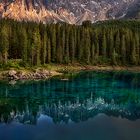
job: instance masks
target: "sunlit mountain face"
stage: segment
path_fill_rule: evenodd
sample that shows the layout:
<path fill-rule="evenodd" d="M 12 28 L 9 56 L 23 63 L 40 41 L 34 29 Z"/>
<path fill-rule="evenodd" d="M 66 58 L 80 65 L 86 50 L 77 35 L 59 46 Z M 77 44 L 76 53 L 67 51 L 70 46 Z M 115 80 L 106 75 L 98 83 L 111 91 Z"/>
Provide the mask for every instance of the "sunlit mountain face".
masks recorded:
<path fill-rule="evenodd" d="M 84 20 L 89 20 L 93 22 L 111 19 L 118 19 L 127 17 L 128 18 L 139 18 L 140 4 L 139 0 L 87 0 L 38 0 L 1 0 L 0 5 L 0 12 L 1 18 L 10 18 L 15 19 L 21 21 L 23 20 L 40 22 L 47 23 L 66 22 L 72 24 L 81 24 Z"/>
<path fill-rule="evenodd" d="M 64 81 L 60 78 L 56 79 L 51 79 L 47 81 L 33 82 L 18 83 L 13 85 L 5 83 L 0 83 L 0 123 L 9 123 L 18 122 L 24 124 L 37 124 L 43 114 L 43 116 L 50 119 L 55 124 L 63 123 L 67 124 L 72 122 L 75 123 L 84 122 L 99 115 L 100 114 L 104 114 L 111 117 L 112 116 L 116 118 L 122 118 L 127 119 L 133 121 L 140 119 L 140 83 L 139 85 L 140 78 L 140 74 L 124 73 L 114 73 L 110 72 L 106 73 L 94 72 L 89 72 L 85 73 L 81 73 L 77 75 L 71 75 L 68 81 Z"/>

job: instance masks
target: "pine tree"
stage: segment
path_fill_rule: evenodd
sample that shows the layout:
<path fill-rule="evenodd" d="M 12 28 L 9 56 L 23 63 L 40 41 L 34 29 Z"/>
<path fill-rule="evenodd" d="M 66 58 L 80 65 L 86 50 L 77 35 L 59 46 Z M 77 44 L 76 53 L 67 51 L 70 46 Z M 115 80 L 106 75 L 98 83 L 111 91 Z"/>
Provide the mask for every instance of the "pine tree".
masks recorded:
<path fill-rule="evenodd" d="M 8 27 L 7 26 L 3 26 L 0 31 L 0 61 L 5 64 L 6 63 L 7 63 L 8 52 L 9 46 L 9 40 L 8 31 Z"/>
<path fill-rule="evenodd" d="M 27 50 L 28 45 L 28 41 L 27 34 L 25 28 L 21 28 L 23 29 L 21 30 L 19 38 L 21 39 L 21 40 L 20 44 L 21 42 L 20 48 L 21 46 L 22 55 L 22 59 L 25 64 L 29 62 L 27 61 L 28 55 L 28 48 Z"/>
<path fill-rule="evenodd" d="M 91 48 L 90 43 L 90 38 L 89 31 L 87 28 L 85 31 L 84 44 L 83 43 L 84 47 L 84 56 L 85 62 L 86 64 L 90 64 L 90 55 L 91 57 L 90 50 L 90 46 Z"/>
<path fill-rule="evenodd" d="M 47 40 L 47 63 L 51 63 L 51 45 L 49 37 Z"/>
<path fill-rule="evenodd" d="M 78 61 L 81 62 L 82 61 L 83 49 L 83 44 L 84 44 L 83 40 L 84 36 L 83 33 L 83 28 L 79 28 L 78 35 L 78 40 L 79 38 L 78 43 L 78 47 L 77 45 L 78 53 Z"/>
<path fill-rule="evenodd" d="M 136 42 L 135 38 L 133 39 L 132 35 L 131 37 L 131 62 L 133 65 L 137 65 L 137 61 L 136 50 Z"/>
<path fill-rule="evenodd" d="M 94 38 L 95 52 L 95 62 L 97 62 L 99 57 L 99 42 L 98 35 L 98 31 L 96 30 L 94 34 Z"/>
<path fill-rule="evenodd" d="M 111 59 L 111 63 L 114 65 L 115 63 L 115 66 L 117 62 L 116 61 L 116 52 L 114 46 L 114 37 L 112 29 L 111 28 L 110 35 L 110 45 L 109 49 L 110 47 L 109 51 L 109 55 Z"/>
<path fill-rule="evenodd" d="M 64 63 L 68 64 L 70 62 L 70 58 L 68 57 L 70 57 L 69 52 L 69 28 L 68 26 L 66 31 L 65 38 L 65 42 L 64 55 Z"/>
<path fill-rule="evenodd" d="M 63 56 L 62 43 L 62 36 L 60 28 L 61 25 L 59 24 L 58 23 L 57 28 L 56 32 L 57 30 L 56 35 L 57 33 L 56 38 L 57 43 L 56 52 L 56 62 L 58 63 L 62 63 Z"/>
<path fill-rule="evenodd" d="M 43 37 L 42 42 L 42 46 L 41 53 L 42 51 L 41 56 L 42 64 L 44 65 L 46 62 L 47 48 L 47 41 L 49 41 L 47 35 L 47 33 L 45 31 Z"/>
<path fill-rule="evenodd" d="M 34 58 L 35 56 L 34 61 L 33 63 L 36 65 L 40 65 L 40 54 L 41 44 L 41 40 L 39 31 L 38 27 L 37 27 L 33 34 L 33 42 L 32 46 L 35 54 Z"/>
<path fill-rule="evenodd" d="M 140 58 L 139 54 L 140 50 L 140 40 L 139 36 L 137 32 L 134 33 L 134 37 L 136 48 L 135 46 L 136 50 L 136 54 L 137 66 L 140 62 L 139 60 Z"/>
<path fill-rule="evenodd" d="M 107 45 L 105 33 L 103 33 L 102 44 L 102 54 L 105 59 L 106 56 L 106 51 Z"/>
<path fill-rule="evenodd" d="M 70 57 L 71 55 L 70 60 L 71 58 L 71 63 L 75 62 L 74 61 L 75 51 L 75 47 L 74 36 L 75 38 L 73 28 L 70 29 L 69 42 L 69 47 Z"/>
<path fill-rule="evenodd" d="M 121 39 L 121 52 L 120 50 L 121 54 L 121 59 L 122 57 L 121 61 L 124 66 L 126 63 L 126 47 L 125 36 L 123 35 Z"/>
<path fill-rule="evenodd" d="M 56 62 L 56 29 L 55 25 L 52 25 L 51 32 L 51 39 L 50 39 L 52 51 L 51 52 L 52 62 Z"/>
<path fill-rule="evenodd" d="M 118 63 L 120 60 L 120 55 L 119 57 L 120 51 L 120 36 L 119 32 L 117 32 L 114 44 L 116 44 L 114 46 L 115 48 L 115 52 L 117 56 L 115 57 L 117 57 L 116 60 Z"/>
<path fill-rule="evenodd" d="M 91 46 L 91 61 L 90 59 L 91 64 L 94 64 L 95 62 L 94 63 L 95 59 L 95 47 L 94 42 Z"/>

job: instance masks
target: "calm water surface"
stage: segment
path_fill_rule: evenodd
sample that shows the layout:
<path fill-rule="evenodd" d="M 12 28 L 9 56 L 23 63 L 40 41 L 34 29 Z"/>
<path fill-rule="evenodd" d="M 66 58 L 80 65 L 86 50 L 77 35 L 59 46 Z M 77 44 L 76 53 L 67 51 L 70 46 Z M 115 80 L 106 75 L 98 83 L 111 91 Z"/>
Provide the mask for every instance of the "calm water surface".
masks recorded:
<path fill-rule="evenodd" d="M 12 85 L 5 82 L 0 82 L 0 140 L 139 140 L 140 138 L 140 74 L 137 74 L 125 72 L 121 73 L 109 72 L 83 72 L 76 75 L 71 74 L 68 81 L 65 77 L 57 78 L 53 78 L 47 81 L 29 82 L 17 82 L 16 84 Z"/>

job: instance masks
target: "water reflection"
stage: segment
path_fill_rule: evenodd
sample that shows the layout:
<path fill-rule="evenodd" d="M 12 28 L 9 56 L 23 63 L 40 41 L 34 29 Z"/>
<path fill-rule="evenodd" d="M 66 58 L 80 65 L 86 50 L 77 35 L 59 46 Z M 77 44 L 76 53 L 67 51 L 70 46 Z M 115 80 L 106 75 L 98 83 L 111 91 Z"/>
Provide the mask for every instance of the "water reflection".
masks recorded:
<path fill-rule="evenodd" d="M 32 81 L 23 83 L 19 82 L 15 85 L 10 85 L 6 83 L 0 82 L 0 122 L 3 123 L 19 122 L 25 124 L 37 124 L 40 119 L 46 118 L 52 121 L 52 123 L 58 124 L 63 123 L 67 124 L 70 123 L 76 123 L 85 121 L 96 116 L 101 113 L 111 116 L 125 118 L 131 120 L 135 120 L 140 119 L 140 74 L 124 73 L 120 73 L 108 72 L 104 73 L 100 72 L 87 72 L 85 73 L 81 73 L 77 75 L 72 75 L 69 77 L 69 81 L 62 81 L 61 78 L 51 79 L 47 81 L 43 81 L 35 82 Z"/>

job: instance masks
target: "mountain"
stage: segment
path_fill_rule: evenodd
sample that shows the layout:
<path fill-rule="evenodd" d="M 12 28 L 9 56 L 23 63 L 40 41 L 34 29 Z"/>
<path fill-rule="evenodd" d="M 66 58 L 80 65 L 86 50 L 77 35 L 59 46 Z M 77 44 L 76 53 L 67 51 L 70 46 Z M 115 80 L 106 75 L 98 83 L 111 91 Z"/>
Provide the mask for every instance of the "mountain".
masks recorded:
<path fill-rule="evenodd" d="M 140 1 L 138 2 L 139 1 L 136 2 L 128 8 L 127 13 L 125 17 L 126 18 L 133 18 L 140 19 Z"/>
<path fill-rule="evenodd" d="M 0 18 L 9 18 L 21 21 L 21 20 L 30 21 L 40 22 L 47 23 L 47 22 L 51 23 L 62 22 L 66 22 L 72 24 L 81 24 L 84 20 L 89 20 L 93 22 L 104 20 L 120 18 L 133 18 L 131 17 L 139 18 L 140 4 L 139 0 L 87 0 L 38 0 L 1 0 L 0 3 Z"/>

